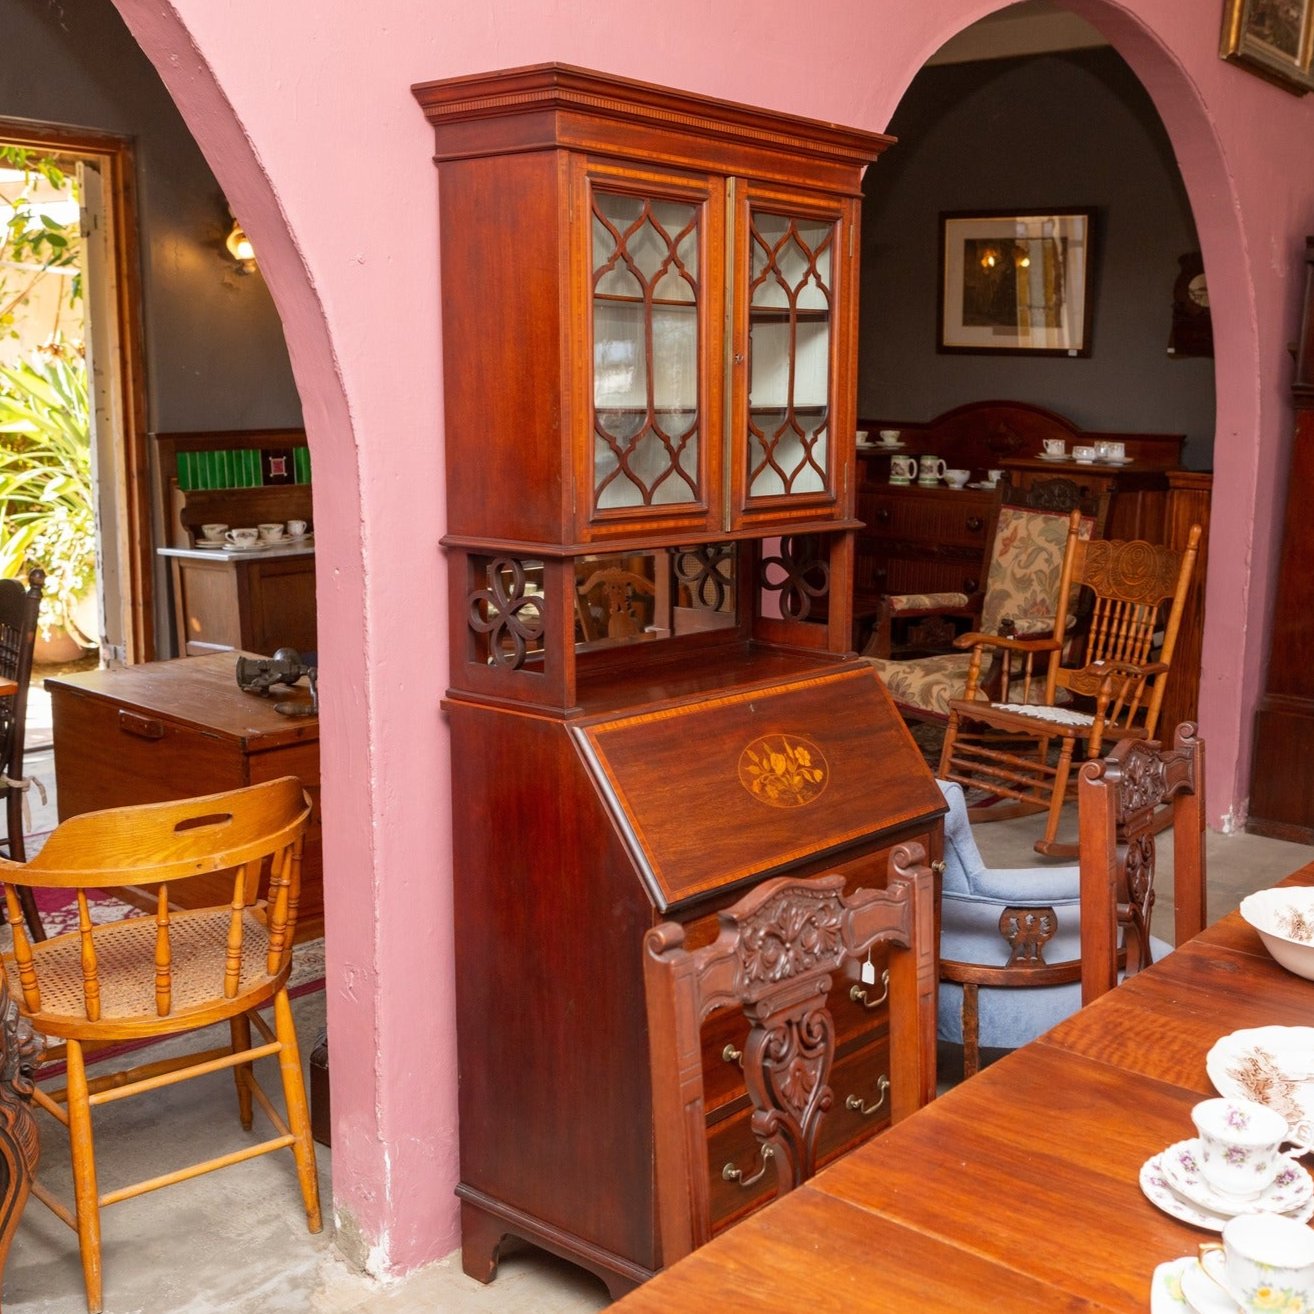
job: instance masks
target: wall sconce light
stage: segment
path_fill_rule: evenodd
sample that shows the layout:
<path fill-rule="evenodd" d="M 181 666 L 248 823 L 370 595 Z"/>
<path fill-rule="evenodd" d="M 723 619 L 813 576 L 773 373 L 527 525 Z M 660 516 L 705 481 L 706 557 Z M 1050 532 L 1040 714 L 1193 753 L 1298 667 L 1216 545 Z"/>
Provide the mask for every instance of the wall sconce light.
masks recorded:
<path fill-rule="evenodd" d="M 234 218 L 231 230 L 228 234 L 225 242 L 227 249 L 237 264 L 239 273 L 246 274 L 254 272 L 256 265 L 255 253 L 252 244 L 238 221 Z"/>

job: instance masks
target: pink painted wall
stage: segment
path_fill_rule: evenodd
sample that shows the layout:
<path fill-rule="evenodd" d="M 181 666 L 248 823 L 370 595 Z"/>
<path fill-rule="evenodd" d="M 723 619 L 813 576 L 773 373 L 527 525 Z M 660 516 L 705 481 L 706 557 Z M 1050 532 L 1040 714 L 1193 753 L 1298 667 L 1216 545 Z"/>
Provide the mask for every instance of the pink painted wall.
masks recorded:
<path fill-rule="evenodd" d="M 378 1273 L 409 1270 L 457 1245 L 450 830 L 446 736 L 439 705 L 445 687 L 442 428 L 436 195 L 429 130 L 408 91 L 415 81 L 555 59 L 868 128 L 882 129 L 915 71 L 948 36 L 999 6 L 994 0 L 816 0 L 804 8 L 786 0 L 712 5 L 696 0 L 618 7 L 603 0 L 501 0 L 459 5 L 422 0 L 323 0 L 315 6 L 203 0 L 113 0 L 163 77 L 257 248 L 286 331 L 316 465 L 326 868 L 334 1126 L 334 1200 L 347 1250 Z M 1202 720 L 1210 744 L 1212 817 L 1237 820 L 1244 814 L 1251 718 L 1259 687 L 1289 416 L 1285 399 L 1302 237 L 1314 229 L 1314 96 L 1303 102 L 1217 60 L 1217 5 L 1163 0 L 1071 0 L 1071 7 L 1105 30 L 1144 79 L 1164 116 L 1194 203 L 1210 275 L 1218 348 L 1218 487 L 1209 584 Z"/>

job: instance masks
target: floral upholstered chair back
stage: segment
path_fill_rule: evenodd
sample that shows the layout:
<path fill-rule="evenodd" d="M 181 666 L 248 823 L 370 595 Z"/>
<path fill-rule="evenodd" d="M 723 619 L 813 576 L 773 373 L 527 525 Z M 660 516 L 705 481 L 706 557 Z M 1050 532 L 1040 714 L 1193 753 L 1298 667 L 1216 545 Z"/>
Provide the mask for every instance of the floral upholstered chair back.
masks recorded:
<path fill-rule="evenodd" d="M 1031 635 L 1052 631 L 1056 612 L 1056 601 L 1068 532 L 1069 514 L 1005 506 L 1000 507 L 994 551 L 987 578 L 980 627 L 982 633 L 998 634 L 1005 619 L 1014 621 L 1018 635 Z M 1094 518 L 1083 516 L 1078 537 L 1089 541 L 1094 531 Z"/>

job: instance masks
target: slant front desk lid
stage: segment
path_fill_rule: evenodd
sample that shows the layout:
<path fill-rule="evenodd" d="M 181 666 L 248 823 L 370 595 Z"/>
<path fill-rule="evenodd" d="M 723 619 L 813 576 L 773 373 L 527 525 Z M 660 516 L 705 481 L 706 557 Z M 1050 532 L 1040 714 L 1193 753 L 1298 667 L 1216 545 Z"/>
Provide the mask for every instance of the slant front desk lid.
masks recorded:
<path fill-rule="evenodd" d="M 878 831 L 944 812 L 944 801 L 925 762 L 875 674 L 866 666 L 845 668 L 770 687 L 741 691 L 688 704 L 575 724 L 575 738 L 657 906 L 663 911 L 699 896 L 863 840 Z"/>

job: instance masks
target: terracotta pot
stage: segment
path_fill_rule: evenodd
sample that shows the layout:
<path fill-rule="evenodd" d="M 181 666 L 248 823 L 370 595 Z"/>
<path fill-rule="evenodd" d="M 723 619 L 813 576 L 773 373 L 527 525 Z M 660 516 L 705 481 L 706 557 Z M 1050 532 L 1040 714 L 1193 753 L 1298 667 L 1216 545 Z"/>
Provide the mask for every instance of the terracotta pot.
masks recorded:
<path fill-rule="evenodd" d="M 50 629 L 49 633 L 39 629 L 35 641 L 33 660 L 35 664 L 46 665 L 55 665 L 77 660 L 84 652 L 83 646 L 62 627 Z"/>

